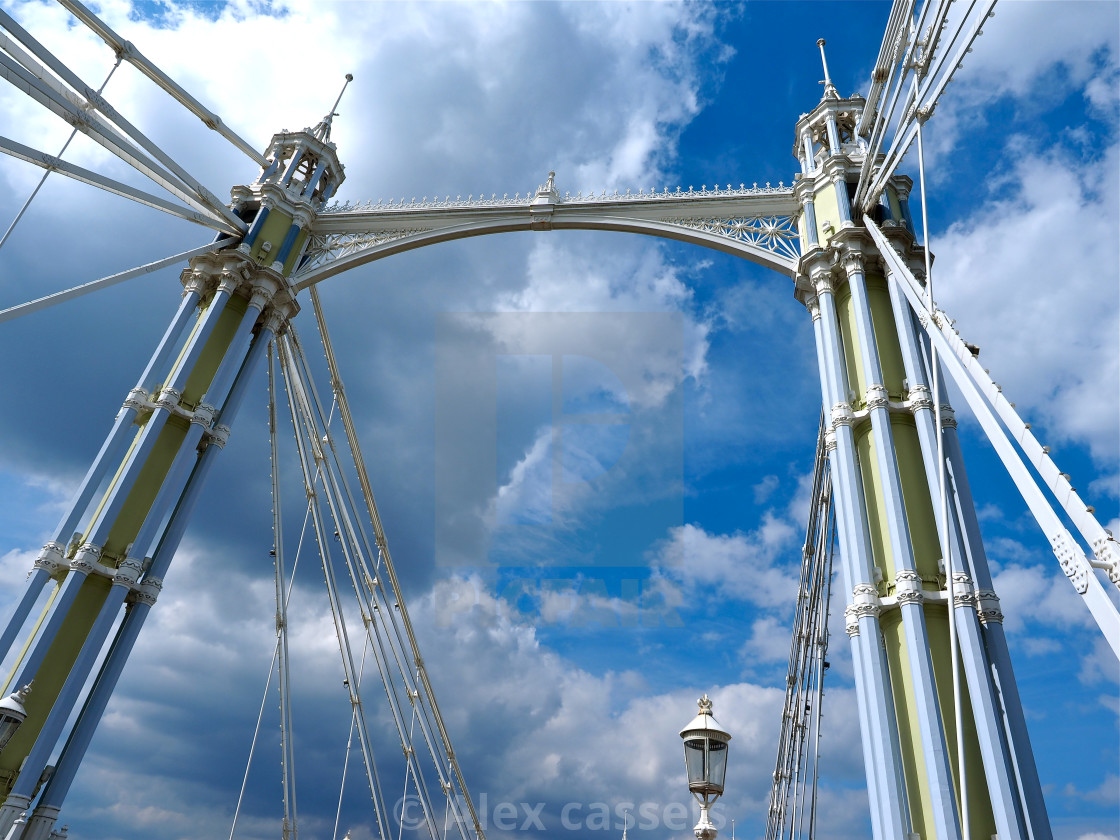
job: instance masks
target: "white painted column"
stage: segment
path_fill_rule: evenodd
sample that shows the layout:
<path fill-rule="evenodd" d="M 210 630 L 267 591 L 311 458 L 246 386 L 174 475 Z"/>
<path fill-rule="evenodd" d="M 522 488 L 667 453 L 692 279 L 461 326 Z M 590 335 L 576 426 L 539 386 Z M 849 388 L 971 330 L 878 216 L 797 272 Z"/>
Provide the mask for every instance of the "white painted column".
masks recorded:
<path fill-rule="evenodd" d="M 923 604 L 924 597 L 912 547 L 890 419 L 888 393 L 884 383 L 865 279 L 863 256 L 850 251 L 844 258 L 861 354 L 860 360 L 867 385 L 866 401 L 870 417 L 875 458 L 879 469 L 890 549 L 896 568 L 896 594 L 900 610 L 916 713 L 927 725 L 920 727 L 921 745 L 929 790 L 930 805 L 939 838 L 960 838 L 960 833 L 951 768 L 937 694 Z"/>
<path fill-rule="evenodd" d="M 801 131 L 802 155 L 802 170 L 803 174 L 808 174 L 813 171 L 816 167 L 813 145 L 809 129 L 806 128 Z"/>
<path fill-rule="evenodd" d="M 254 370 L 258 365 L 275 333 L 287 319 L 273 309 L 266 317 L 243 359 L 239 352 L 227 358 L 236 377 L 228 396 L 215 392 L 215 402 L 224 398 L 215 432 L 222 430 L 206 443 L 185 483 L 179 482 L 178 502 L 152 556 L 151 565 L 130 598 L 130 604 L 74 728 L 59 757 L 56 769 L 47 784 L 31 819 L 23 840 L 46 840 L 53 825 L 142 627 L 162 587 L 163 578 L 178 547 L 195 504 L 205 484 L 205 479 L 218 453 L 224 446 L 228 428 L 245 396 Z"/>
<path fill-rule="evenodd" d="M 972 576 L 958 572 L 954 574 L 954 607 L 962 658 L 993 813 L 999 837 L 1026 837 L 1019 786 L 1013 775 L 1013 761 L 1004 729 L 1004 712 L 990 675 L 992 666 L 977 615 L 978 594 L 973 587 L 973 578 L 982 575 L 987 584 L 981 588 L 995 598 L 978 532 L 975 541 L 969 541 L 960 528 L 961 500 L 954 497 L 950 481 L 947 491 L 950 495 L 950 551 L 972 570 Z M 939 501 L 940 487 L 934 414 L 925 359 L 922 355 L 911 310 L 894 284 L 889 284 L 894 320 L 900 343 L 905 373 L 910 384 L 911 410 L 914 415 L 940 538 L 945 532 L 943 510 Z M 949 406 L 942 405 L 943 428 L 955 430 L 956 424 Z"/>
<path fill-rule="evenodd" d="M 859 648 L 853 659 L 860 668 L 855 679 L 863 684 L 864 707 L 861 730 L 865 754 L 873 756 L 866 768 L 875 837 L 907 840 L 910 824 L 891 688 L 878 619 L 880 609 L 875 591 L 867 522 L 852 426 L 852 409 L 846 399 L 847 379 L 830 272 L 822 269 L 812 275 L 820 313 L 817 335 L 820 346 L 822 392 L 829 403 L 836 449 L 829 455 L 842 563 L 851 595 L 846 615 L 853 648 Z"/>
<path fill-rule="evenodd" d="M 988 566 L 955 425 L 943 429 L 944 446 L 957 509 L 976 582 L 976 607 L 990 664 L 990 673 L 994 679 L 1002 713 L 1008 747 L 1008 755 L 1015 772 L 1027 833 L 1031 840 L 1052 840 L 1053 835 L 1047 811 L 1002 623 L 1003 617 Z"/>

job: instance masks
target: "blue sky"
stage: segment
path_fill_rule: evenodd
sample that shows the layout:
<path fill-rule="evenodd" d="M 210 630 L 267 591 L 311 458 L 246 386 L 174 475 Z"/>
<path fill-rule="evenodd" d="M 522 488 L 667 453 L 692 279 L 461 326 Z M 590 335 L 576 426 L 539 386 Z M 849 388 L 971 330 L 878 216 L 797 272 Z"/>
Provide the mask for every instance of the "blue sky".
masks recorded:
<path fill-rule="evenodd" d="M 689 837 L 692 821 L 676 734 L 705 690 L 734 739 L 722 813 L 744 837 L 761 836 L 774 754 L 820 397 L 810 321 L 785 278 L 719 253 L 617 233 L 509 234 L 411 252 L 331 279 L 320 288 L 394 556 L 471 792 L 489 803 L 541 803 L 550 836 L 619 836 L 589 819 L 596 803 L 648 803 L 656 818 L 630 832 L 650 840 Z M 340 199 L 526 191 L 555 170 L 560 191 L 792 180 L 795 119 L 820 99 L 818 37 L 827 38 L 830 69 L 841 94 L 866 90 L 888 3 L 607 4 L 118 3 L 97 6 L 113 27 L 262 150 L 274 130 L 314 124 L 353 72 L 333 133 L 348 174 Z M 1116 3 L 1003 2 L 929 124 L 930 220 L 939 301 L 1108 527 L 1120 527 L 1120 274 L 1118 255 L 1120 8 Z M 190 837 L 227 832 L 271 649 L 272 623 L 267 431 L 263 376 L 243 412 L 63 816 L 74 837 Z M 177 270 L 168 270 L 0 327 L 8 410 L 0 413 L 0 598 L 6 607 L 178 302 Z M 977 428 L 959 405 L 964 444 L 1055 833 L 1062 840 L 1118 838 L 1118 667 Z M 186 249 L 205 240 L 202 230 L 53 176 L 0 256 L 2 307 Z M 293 599 L 297 740 L 304 836 L 330 837 L 349 715 L 320 581 L 308 556 Z M 256 167 L 127 66 L 111 80 L 105 96 L 218 194 L 256 177 Z M 831 838 L 869 833 L 848 652 L 842 630 L 834 638 L 822 762 L 822 808 Z M 4 7 L 96 87 L 112 65 L 112 54 L 52 5 L 4 2 Z M 6 135 L 55 152 L 69 128 L 7 89 L 0 91 Z M 280 790 L 275 756 L 256 764 L 239 838 L 275 834 Z M 621 414 L 618 426 L 563 426 L 561 482 L 550 471 L 555 388 L 564 411 Z M 15 214 L 40 172 L 9 159 L 0 162 L 0 224 Z M 352 775 L 342 814 L 355 839 L 369 836 L 368 798 Z M 445 421 L 494 381 L 495 424 Z M 122 166 L 80 137 L 67 158 L 128 180 Z M 301 489 L 292 484 L 285 520 L 298 532 Z M 678 826 L 666 809 L 673 803 L 689 805 Z M 559 821 L 571 802 L 579 827 Z M 313 324 L 295 322 L 313 347 Z"/>

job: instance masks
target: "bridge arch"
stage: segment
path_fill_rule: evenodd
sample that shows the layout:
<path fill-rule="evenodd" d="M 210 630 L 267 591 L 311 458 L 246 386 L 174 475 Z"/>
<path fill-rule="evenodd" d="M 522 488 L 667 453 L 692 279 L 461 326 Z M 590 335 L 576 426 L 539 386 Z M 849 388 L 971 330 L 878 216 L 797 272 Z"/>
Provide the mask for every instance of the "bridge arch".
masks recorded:
<path fill-rule="evenodd" d="M 317 215 L 301 267 L 290 278 L 296 293 L 339 273 L 399 253 L 457 239 L 520 231 L 579 230 L 626 232 L 689 243 L 737 256 L 793 278 L 801 248 L 792 190 L 707 192 L 691 198 L 646 197 L 603 203 L 557 199 L 507 206 L 484 203 L 462 206 L 412 204 L 367 210 L 349 208 Z"/>

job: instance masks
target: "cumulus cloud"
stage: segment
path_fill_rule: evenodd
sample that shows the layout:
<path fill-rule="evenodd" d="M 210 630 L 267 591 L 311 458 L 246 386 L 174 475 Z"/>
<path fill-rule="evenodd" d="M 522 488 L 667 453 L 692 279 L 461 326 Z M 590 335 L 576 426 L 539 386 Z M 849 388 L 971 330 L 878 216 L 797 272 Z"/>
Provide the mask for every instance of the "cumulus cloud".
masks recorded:
<path fill-rule="evenodd" d="M 997 7 L 994 17 L 983 25 L 983 32 L 944 94 L 924 136 L 929 172 L 934 183 L 946 183 L 954 167 L 952 156 L 967 151 L 969 134 L 988 128 L 999 103 L 1010 104 L 1016 113 L 1032 115 L 1051 106 L 1072 91 L 1098 113 L 1111 121 L 1115 119 L 1115 83 L 1120 55 L 1116 10 L 1107 4 L 1081 3 L 1077 15 L 1056 15 L 1045 3 L 1010 3 Z M 1024 51 L 1021 45 L 1038 41 L 1037 47 Z M 1036 36 L 1041 30 L 1047 33 L 1043 40 Z"/>
<path fill-rule="evenodd" d="M 776 562 L 783 551 L 795 545 L 798 534 L 791 524 L 767 512 L 758 528 L 748 533 L 712 534 L 690 523 L 673 530 L 659 549 L 656 558 L 657 564 L 670 569 L 680 566 L 682 579 L 694 591 L 718 592 L 722 598 L 730 595 L 760 606 L 791 603 L 797 587 L 797 578 L 791 568 L 779 566 Z"/>
<path fill-rule="evenodd" d="M 939 302 L 956 319 L 962 335 L 981 346 L 983 359 L 990 359 L 994 376 L 1017 402 L 1023 415 L 1040 420 L 1056 439 L 1084 441 L 1102 463 L 1114 462 L 1120 450 L 1120 404 L 1116 384 L 1120 379 L 1118 280 L 1120 272 L 1114 238 L 1120 222 L 1115 196 L 1100 185 L 1120 180 L 1120 146 L 1110 145 L 1100 173 L 1089 174 L 1080 161 L 1057 149 L 1041 153 L 1022 150 L 1006 180 L 1010 189 L 992 197 L 971 216 L 953 224 L 936 242 L 940 256 L 935 271 Z M 1055 321 L 1080 325 L 1074 332 L 1051 329 Z M 1054 240 L 1064 243 L 1059 250 L 1047 245 Z"/>

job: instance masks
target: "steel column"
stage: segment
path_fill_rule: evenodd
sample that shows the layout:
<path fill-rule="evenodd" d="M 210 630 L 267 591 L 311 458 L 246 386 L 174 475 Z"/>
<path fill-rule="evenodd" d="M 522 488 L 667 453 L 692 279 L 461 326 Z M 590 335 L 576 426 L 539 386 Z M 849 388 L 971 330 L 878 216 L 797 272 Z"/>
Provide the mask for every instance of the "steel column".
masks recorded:
<path fill-rule="evenodd" d="M 866 726 L 861 728 L 865 755 L 870 754 L 873 760 L 866 766 L 875 838 L 906 840 L 909 830 L 909 811 L 905 796 L 899 743 L 887 666 L 881 643 L 877 598 L 869 600 L 864 593 L 874 591 L 871 556 L 853 432 L 851 408 L 846 399 L 847 379 L 830 272 L 822 269 L 812 276 L 820 313 L 819 330 L 822 391 L 831 403 L 831 416 L 836 445 L 830 456 L 830 461 L 842 562 L 851 584 L 847 614 L 852 647 L 860 650 L 854 660 L 864 668 L 856 673 L 856 680 L 864 685 L 863 694 L 866 704 L 863 716 Z"/>
<path fill-rule="evenodd" d="M 884 379 L 865 278 L 863 256 L 849 251 L 844 260 L 858 340 L 861 366 L 867 386 L 866 401 L 871 424 L 875 458 L 879 475 L 891 556 L 896 567 L 896 596 L 901 614 L 910 674 L 898 674 L 897 679 L 910 679 L 917 718 L 925 724 L 918 727 L 928 795 L 935 833 L 938 838 L 957 838 L 960 832 L 944 729 L 939 707 L 923 602 L 922 586 L 911 542 L 889 411 L 889 398 Z M 908 789 L 916 796 L 919 779 L 908 779 Z"/>
<path fill-rule="evenodd" d="M 1013 777 L 1013 764 L 1004 731 L 1004 713 L 990 676 L 992 667 L 977 616 L 976 604 L 978 593 L 970 593 L 970 597 L 954 596 L 954 604 L 963 664 L 991 803 L 998 833 L 1002 837 L 1024 837 L 1023 815 L 1017 782 Z M 911 310 L 894 284 L 889 284 L 894 321 L 899 338 L 905 372 L 910 385 L 911 409 L 915 418 L 931 498 L 937 499 L 940 493 L 935 426 L 926 367 Z M 987 585 L 979 587 L 995 597 L 978 532 L 973 542 L 962 533 L 959 512 L 965 507 L 957 497 L 950 509 L 949 550 L 972 570 L 972 580 L 979 581 L 981 574 Z M 939 534 L 945 534 L 941 504 L 934 504 Z M 955 430 L 955 421 L 945 423 L 945 428 Z M 948 492 L 953 495 L 951 483 Z"/>
<path fill-rule="evenodd" d="M 181 541 L 210 469 L 224 442 L 220 437 L 211 440 L 193 465 L 189 461 L 177 462 L 176 476 L 170 476 L 179 489 L 179 501 L 152 557 L 151 565 L 140 581 L 140 587 L 130 604 L 87 700 L 23 836 L 24 840 L 45 840 L 61 807 L 142 627 L 162 586 L 162 580 Z M 277 327 L 277 319 L 269 319 L 258 332 L 243 360 L 235 353 L 222 362 L 236 369 L 236 378 L 218 418 L 228 428 L 244 399 L 252 376 Z"/>

